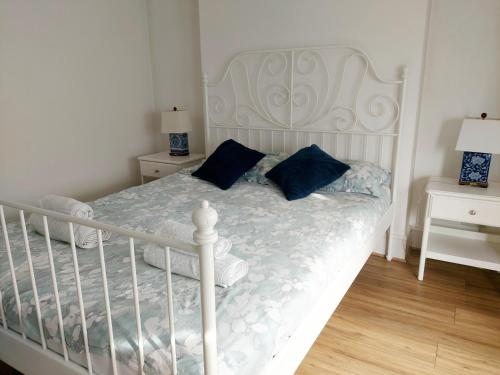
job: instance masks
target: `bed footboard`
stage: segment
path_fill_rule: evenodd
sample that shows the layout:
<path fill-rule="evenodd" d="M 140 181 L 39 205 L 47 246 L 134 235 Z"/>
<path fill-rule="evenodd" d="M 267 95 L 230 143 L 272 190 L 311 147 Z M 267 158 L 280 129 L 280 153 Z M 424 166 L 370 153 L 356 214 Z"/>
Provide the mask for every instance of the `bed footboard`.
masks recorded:
<path fill-rule="evenodd" d="M 0 330 L 0 342 L 15 344 L 15 351 L 10 350 L 12 346 L 0 348 L 0 359 L 26 374 L 43 373 L 54 373 L 55 369 L 63 369 L 55 373 L 94 373 L 88 335 L 80 272 L 73 228 L 75 224 L 95 229 L 98 241 L 99 261 L 104 299 L 105 313 L 107 321 L 112 374 L 119 374 L 118 370 L 113 332 L 112 306 L 110 302 L 103 244 L 103 230 L 128 238 L 132 286 L 140 373 L 144 373 L 144 351 L 139 294 L 135 256 L 135 240 L 141 240 L 164 247 L 167 296 L 167 318 L 169 323 L 172 364 L 172 373 L 177 374 L 177 368 L 170 256 L 170 247 L 199 254 L 204 360 L 204 369 L 206 375 L 216 375 L 217 369 L 216 325 L 214 271 L 214 257 L 213 248 L 218 236 L 214 227 L 217 221 L 217 213 L 206 200 L 192 213 L 192 219 L 196 229 L 193 236 L 196 245 L 173 238 L 158 236 L 64 214 L 18 203 L 0 201 L 0 220 L 8 261 L 20 332 L 11 329 L 5 317 L 3 299 L 5 293 L 4 286 L 0 284 L 0 303 L 2 326 Z M 67 223 L 70 236 L 70 243 L 86 361 L 86 366 L 81 366 L 69 358 L 64 332 L 64 324 L 49 230 L 48 219 L 56 220 Z M 25 212 L 38 214 L 42 216 L 52 286 L 62 349 L 62 353 L 56 353 L 48 348 L 44 334 L 43 321 L 25 218 Z M 29 273 L 40 337 L 39 344 L 27 338 L 23 322 L 22 306 L 4 211 L 4 206 L 18 211 Z M 35 354 L 44 360 L 35 362 L 25 361 Z"/>

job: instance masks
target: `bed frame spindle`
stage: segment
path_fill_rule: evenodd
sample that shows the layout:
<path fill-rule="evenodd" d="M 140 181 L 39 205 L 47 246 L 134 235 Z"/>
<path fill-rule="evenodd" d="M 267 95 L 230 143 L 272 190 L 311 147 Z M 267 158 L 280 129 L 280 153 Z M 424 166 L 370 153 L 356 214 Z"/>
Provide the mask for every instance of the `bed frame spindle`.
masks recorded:
<path fill-rule="evenodd" d="M 27 232 L 26 227 L 25 219 L 23 210 L 20 210 L 19 213 L 23 236 L 26 254 L 33 294 L 34 299 L 38 325 L 39 327 L 40 338 L 43 350 L 47 349 L 46 348 L 46 342 L 44 333 L 43 328 L 40 305 L 37 288 L 33 265 Z"/>
<path fill-rule="evenodd" d="M 85 350 L 85 354 L 87 363 L 87 370 L 89 374 L 92 374 L 92 362 L 90 352 L 88 339 L 88 335 L 84 305 L 82 290 L 81 285 L 80 274 L 77 255 L 74 234 L 74 229 L 73 222 L 69 221 L 68 226 L 70 237 L 70 243 L 72 254 L 74 270 L 75 277 L 76 283 L 77 295 L 79 306 L 80 311 L 82 332 Z"/>
<path fill-rule="evenodd" d="M 103 285 L 107 324 L 108 326 L 108 334 L 110 349 L 110 353 L 112 364 L 112 369 L 113 375 L 117 375 L 116 356 L 114 338 L 112 320 L 108 289 L 106 267 L 104 255 L 102 235 L 102 231 L 98 229 L 97 232 L 100 265 L 101 271 L 101 276 Z"/>
<path fill-rule="evenodd" d="M 170 248 L 165 246 L 165 269 L 166 273 L 167 293 L 167 315 L 169 323 L 170 337 L 171 354 L 172 362 L 172 374 L 175 375 L 177 374 L 177 361 L 175 339 L 174 311 L 173 310 L 173 293 L 171 275 L 171 269 Z"/>
<path fill-rule="evenodd" d="M 15 269 L 12 256 L 9 238 L 4 212 L 3 205 L 0 205 L 0 217 L 6 249 L 9 265 L 12 283 L 14 291 L 16 306 L 18 317 L 19 328 L 23 339 L 27 339 L 26 338 L 23 321 L 21 304 L 20 301 L 20 297 L 18 289 L 17 280 L 15 273 Z"/>
<path fill-rule="evenodd" d="M 48 225 L 47 216 L 43 215 L 42 220 L 43 218 L 44 234 L 48 253 L 48 257 L 50 269 L 52 286 L 53 291 L 55 298 L 56 307 L 58 319 L 58 324 L 60 332 L 60 336 L 64 359 L 68 362 L 68 354 L 64 330 L 63 320 L 60 301 L 58 288 L 57 285 L 57 280 L 54 263 L 51 243 L 50 239 L 50 235 Z"/>

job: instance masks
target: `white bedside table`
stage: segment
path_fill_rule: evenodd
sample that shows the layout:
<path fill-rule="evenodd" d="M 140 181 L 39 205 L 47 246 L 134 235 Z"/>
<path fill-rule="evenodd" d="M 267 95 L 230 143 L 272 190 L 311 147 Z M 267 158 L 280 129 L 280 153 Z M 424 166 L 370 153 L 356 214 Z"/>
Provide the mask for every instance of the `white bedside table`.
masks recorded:
<path fill-rule="evenodd" d="M 432 219 L 441 219 L 456 222 L 496 227 L 500 227 L 500 183 L 490 183 L 488 188 L 461 186 L 455 179 L 447 178 L 431 178 L 426 186 L 427 202 L 418 276 L 418 280 L 423 280 L 426 257 L 427 258 L 450 262 L 493 270 L 500 271 L 500 235 L 469 230 L 457 229 L 432 224 Z"/>
<path fill-rule="evenodd" d="M 202 154 L 190 154 L 186 156 L 171 156 L 168 151 L 166 151 L 138 157 L 140 165 L 141 183 L 144 184 L 145 178 L 150 179 L 155 179 L 172 174 L 183 168 L 194 165 L 201 161 L 205 156 Z"/>

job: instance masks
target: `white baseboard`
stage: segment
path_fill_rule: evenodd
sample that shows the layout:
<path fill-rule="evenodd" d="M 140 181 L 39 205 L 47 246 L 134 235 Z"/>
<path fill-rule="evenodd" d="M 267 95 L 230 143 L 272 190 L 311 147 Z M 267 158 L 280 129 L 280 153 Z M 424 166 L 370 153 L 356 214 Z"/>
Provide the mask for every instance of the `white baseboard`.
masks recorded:
<path fill-rule="evenodd" d="M 404 234 L 394 234 L 392 236 L 394 249 L 393 247 L 393 258 L 397 258 L 399 260 L 405 260 L 406 256 L 407 238 Z M 383 239 L 382 237 L 377 243 L 375 248 L 373 252 L 377 254 L 385 256 L 386 252 L 386 240 L 385 235 Z"/>
<path fill-rule="evenodd" d="M 385 255 L 386 253 L 386 235 L 385 235 L 377 241 L 374 248 L 373 252 L 380 255 Z"/>
<path fill-rule="evenodd" d="M 397 259 L 404 260 L 406 259 L 407 245 L 407 236 L 403 234 L 394 233 L 396 234 L 391 234 L 393 242 L 392 256 Z"/>

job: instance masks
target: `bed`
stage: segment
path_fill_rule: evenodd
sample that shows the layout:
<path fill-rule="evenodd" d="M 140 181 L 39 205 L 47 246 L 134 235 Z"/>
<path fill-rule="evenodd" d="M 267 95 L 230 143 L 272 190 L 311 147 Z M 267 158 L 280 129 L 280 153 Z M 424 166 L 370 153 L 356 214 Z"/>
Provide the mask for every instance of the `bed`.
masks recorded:
<path fill-rule="evenodd" d="M 204 79 L 206 150 L 212 150 L 225 139 L 232 138 L 259 150 L 292 152 L 304 145 L 315 143 L 336 156 L 370 161 L 392 169 L 392 193 L 379 197 L 350 193 L 316 194 L 294 202 L 285 201 L 278 187 L 239 181 L 227 192 L 195 178 L 186 170 L 145 185 L 130 188 L 90 203 L 96 214 L 96 221 L 91 223 L 11 202 L 0 203 L 21 211 L 21 223 L 6 224 L 1 205 L 2 232 L 0 274 L 1 302 L 0 359 L 27 373 L 49 372 L 53 373 L 188 374 L 290 374 L 295 370 L 373 250 L 395 219 L 394 209 L 397 187 L 397 159 L 406 69 L 401 80 L 386 81 L 379 78 L 369 58 L 360 49 L 344 46 L 318 47 L 245 52 L 232 59 L 220 81 L 210 84 Z M 71 223 L 79 223 L 113 232 L 112 241 L 97 249 L 75 250 L 73 246 L 45 238 L 24 225 L 24 212 L 35 212 Z M 145 243 L 153 241 L 167 248 L 176 247 L 200 253 L 201 282 L 186 278 L 144 264 L 142 253 Z M 231 287 L 221 288 L 213 286 L 213 227 L 217 219 L 218 233 L 232 240 L 234 253 L 250 263 L 249 275 Z M 199 233 L 194 247 L 172 238 L 160 238 L 150 233 L 159 220 L 168 218 L 187 224 L 193 219 Z M 374 83 L 368 83 L 368 77 L 388 90 L 374 96 Z M 368 118 L 361 114 L 361 107 L 368 108 Z M 390 259 L 391 238 L 387 250 Z"/>

